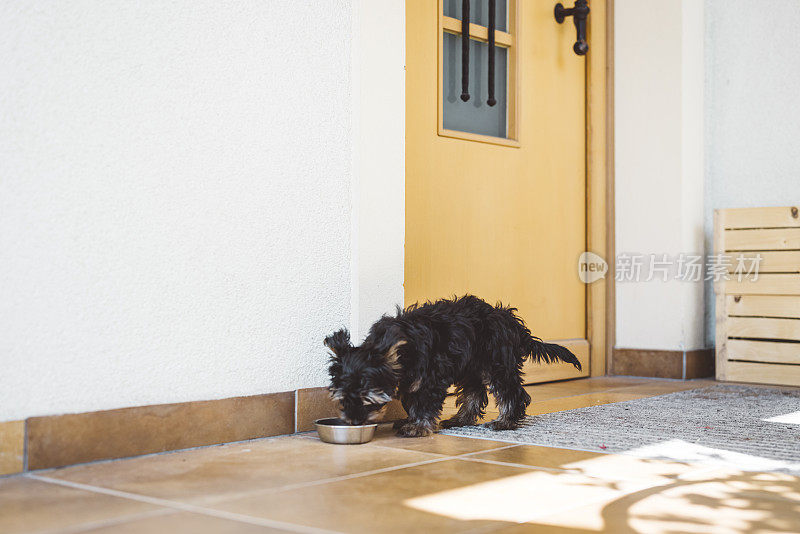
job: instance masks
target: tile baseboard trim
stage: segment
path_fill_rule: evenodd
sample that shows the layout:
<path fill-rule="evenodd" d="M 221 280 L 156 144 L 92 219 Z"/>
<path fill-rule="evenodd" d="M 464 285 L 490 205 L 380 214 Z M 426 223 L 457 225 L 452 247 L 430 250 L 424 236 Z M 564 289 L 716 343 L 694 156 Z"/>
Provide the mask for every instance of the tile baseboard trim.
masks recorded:
<path fill-rule="evenodd" d="M 25 460 L 25 421 L 10 421 L 6 422 L 0 422 L 0 476 L 18 473 L 25 470 L 24 462 Z"/>
<path fill-rule="evenodd" d="M 25 426 L 26 470 L 30 471 L 102 460 L 107 460 L 293 433 L 295 426 L 295 391 L 252 396 L 135 407 L 101 411 L 27 418 Z"/>
<path fill-rule="evenodd" d="M 0 461 L 0 476 L 104 460 L 108 460 L 315 430 L 313 423 L 316 419 L 339 416 L 339 412 L 326 387 L 317 387 L 263 395 L 134 407 L 82 413 L 32 417 L 24 421 L 0 422 L 0 434 L 7 438 L 0 441 Z M 391 402 L 384 416 L 385 422 L 407 417 L 398 400 Z"/>
<path fill-rule="evenodd" d="M 713 377 L 715 369 L 714 348 L 687 351 L 673 350 L 654 350 L 646 349 L 614 348 L 610 375 L 679 379 L 689 379 Z"/>

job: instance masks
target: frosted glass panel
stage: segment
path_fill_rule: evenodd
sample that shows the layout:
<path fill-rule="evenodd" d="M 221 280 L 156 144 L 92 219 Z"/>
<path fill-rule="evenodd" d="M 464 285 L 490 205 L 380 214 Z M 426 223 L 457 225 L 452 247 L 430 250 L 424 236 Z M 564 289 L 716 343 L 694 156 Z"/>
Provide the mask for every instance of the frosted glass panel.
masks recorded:
<path fill-rule="evenodd" d="M 496 105 L 492 107 L 485 103 L 488 98 L 488 45 L 470 39 L 469 101 L 465 102 L 461 101 L 461 36 L 445 33 L 443 37 L 443 101 L 444 105 L 443 114 L 444 128 L 454 130 L 505 138 L 507 137 L 507 49 L 495 47 L 495 91 Z"/>
<path fill-rule="evenodd" d="M 470 0 L 470 23 L 477 24 L 488 27 L 488 0 Z M 502 31 L 507 31 L 507 0 L 496 0 L 496 29 Z M 444 0 L 444 15 L 462 20 L 462 0 Z"/>

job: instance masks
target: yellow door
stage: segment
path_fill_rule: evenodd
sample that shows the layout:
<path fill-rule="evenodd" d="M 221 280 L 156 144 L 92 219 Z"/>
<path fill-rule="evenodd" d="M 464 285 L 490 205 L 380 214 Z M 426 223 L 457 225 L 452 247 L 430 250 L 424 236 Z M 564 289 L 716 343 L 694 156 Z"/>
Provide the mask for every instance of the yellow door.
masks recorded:
<path fill-rule="evenodd" d="M 487 101 L 488 78 L 482 62 L 488 60 L 486 0 L 471 1 L 469 101 L 461 100 L 461 0 L 406 0 L 406 218 L 405 297 L 407 304 L 470 292 L 490 302 L 500 301 L 516 306 L 534 335 L 567 345 L 583 363 L 582 373 L 565 364 L 526 367 L 526 383 L 586 376 L 589 372 L 589 345 L 586 339 L 586 291 L 578 276 L 577 260 L 586 247 L 585 88 L 585 59 L 572 51 L 577 36 L 571 19 L 559 25 L 553 17 L 554 0 L 499 0 L 495 37 L 495 87 L 497 104 L 489 108 Z"/>

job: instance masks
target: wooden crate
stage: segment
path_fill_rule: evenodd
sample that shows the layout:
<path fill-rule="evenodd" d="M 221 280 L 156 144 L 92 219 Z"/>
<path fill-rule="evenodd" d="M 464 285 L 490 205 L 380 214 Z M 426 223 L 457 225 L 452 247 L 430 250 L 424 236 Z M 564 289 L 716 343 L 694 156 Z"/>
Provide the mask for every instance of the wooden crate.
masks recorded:
<path fill-rule="evenodd" d="M 716 375 L 718 380 L 783 385 L 800 386 L 800 215 L 797 207 L 752 208 L 716 210 L 714 216 L 714 256 L 725 258 L 730 279 L 714 281 L 716 300 Z M 746 267 L 757 254 L 761 256 L 757 275 L 736 273 L 740 258 L 744 258 Z"/>

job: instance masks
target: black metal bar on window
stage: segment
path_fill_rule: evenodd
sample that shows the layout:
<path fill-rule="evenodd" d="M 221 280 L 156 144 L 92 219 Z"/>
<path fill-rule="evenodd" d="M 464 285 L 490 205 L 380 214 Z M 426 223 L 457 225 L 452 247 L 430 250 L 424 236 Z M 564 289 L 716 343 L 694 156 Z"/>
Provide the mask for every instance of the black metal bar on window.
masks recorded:
<path fill-rule="evenodd" d="M 470 0 L 462 0 L 462 87 L 462 91 L 461 98 L 464 102 L 468 101 L 470 97 L 469 92 L 469 58 L 470 36 Z"/>
<path fill-rule="evenodd" d="M 488 7 L 489 11 L 488 16 L 488 95 L 487 105 L 494 106 L 497 102 L 495 98 L 495 28 L 496 24 L 495 17 L 495 8 L 496 0 L 488 0 Z"/>

